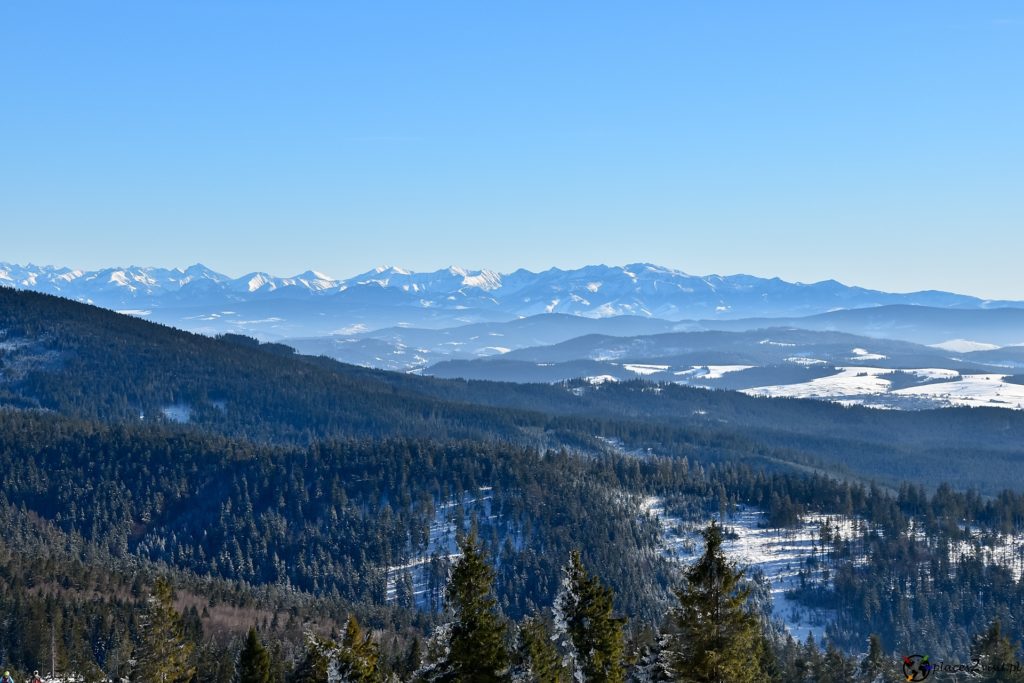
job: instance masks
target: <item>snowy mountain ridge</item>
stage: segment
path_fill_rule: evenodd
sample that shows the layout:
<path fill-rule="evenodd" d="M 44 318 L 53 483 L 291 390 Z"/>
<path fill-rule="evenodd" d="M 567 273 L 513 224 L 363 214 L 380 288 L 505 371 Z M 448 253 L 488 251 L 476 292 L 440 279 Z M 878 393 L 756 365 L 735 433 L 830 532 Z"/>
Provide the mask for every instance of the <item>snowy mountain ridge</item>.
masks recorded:
<path fill-rule="evenodd" d="M 361 324 L 367 329 L 388 325 L 417 325 L 432 327 L 474 322 L 511 320 L 536 314 L 557 313 L 594 318 L 628 315 L 671 320 L 694 319 L 733 319 L 749 316 L 792 316 L 894 304 L 905 304 L 962 309 L 1024 307 L 1024 302 L 996 301 L 941 291 L 891 293 L 852 286 L 829 280 L 809 284 L 745 275 L 692 275 L 676 269 L 645 263 L 617 266 L 595 265 L 569 270 L 554 268 L 538 272 L 521 269 L 508 273 L 451 267 L 431 272 L 417 272 L 386 265 L 342 280 L 311 269 L 288 278 L 257 271 L 233 278 L 198 263 L 186 268 L 114 267 L 91 271 L 53 266 L 19 265 L 0 262 L 0 285 L 48 293 L 152 318 L 198 331 L 211 331 L 210 326 L 196 323 L 235 314 L 237 306 L 249 304 L 253 310 L 241 314 L 259 321 L 284 322 L 281 331 L 253 330 L 268 337 L 299 333 L 328 334 L 344 326 Z"/>

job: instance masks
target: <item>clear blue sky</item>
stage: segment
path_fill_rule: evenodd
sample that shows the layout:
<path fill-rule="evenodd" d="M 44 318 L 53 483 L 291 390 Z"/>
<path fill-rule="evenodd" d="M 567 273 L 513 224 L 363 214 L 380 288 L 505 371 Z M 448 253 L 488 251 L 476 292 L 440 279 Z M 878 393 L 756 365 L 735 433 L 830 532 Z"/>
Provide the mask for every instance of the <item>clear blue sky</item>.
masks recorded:
<path fill-rule="evenodd" d="M 502 270 L 651 261 L 699 274 L 745 272 L 805 281 L 827 278 L 893 290 L 943 288 L 993 297 L 1024 298 L 1019 262 L 1024 246 L 1024 6 L 1017 2 L 283 2 L 243 1 L 48 2 L 41 0 L 0 4 L 0 260 L 77 266 L 206 264 L 235 276 L 254 269 L 285 275 L 312 268 L 343 277 L 386 262 L 424 271 L 451 263 Z"/>

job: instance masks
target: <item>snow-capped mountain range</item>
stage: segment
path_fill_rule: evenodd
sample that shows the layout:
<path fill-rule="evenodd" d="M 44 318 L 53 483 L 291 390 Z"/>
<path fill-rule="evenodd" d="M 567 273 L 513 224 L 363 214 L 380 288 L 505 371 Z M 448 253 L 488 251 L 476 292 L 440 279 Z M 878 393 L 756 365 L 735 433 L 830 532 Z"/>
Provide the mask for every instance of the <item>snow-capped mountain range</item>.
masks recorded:
<path fill-rule="evenodd" d="M 398 325 L 440 328 L 474 322 L 505 321 L 543 313 L 558 313 L 595 318 L 628 315 L 670 320 L 794 316 L 890 304 L 914 304 L 944 308 L 975 309 L 1024 306 L 1024 302 L 992 301 L 940 291 L 897 294 L 850 286 L 831 280 L 807 284 L 743 275 L 697 276 L 657 265 L 589 266 L 573 270 L 550 269 L 538 273 L 522 269 L 506 274 L 452 267 L 422 274 L 395 267 L 382 267 L 342 280 L 311 270 L 289 278 L 254 272 L 235 279 L 199 264 L 184 269 L 133 267 L 83 271 L 64 267 L 0 264 L 0 285 L 49 293 L 147 317 L 151 319 L 202 332 L 245 331 L 266 338 L 346 332 Z"/>

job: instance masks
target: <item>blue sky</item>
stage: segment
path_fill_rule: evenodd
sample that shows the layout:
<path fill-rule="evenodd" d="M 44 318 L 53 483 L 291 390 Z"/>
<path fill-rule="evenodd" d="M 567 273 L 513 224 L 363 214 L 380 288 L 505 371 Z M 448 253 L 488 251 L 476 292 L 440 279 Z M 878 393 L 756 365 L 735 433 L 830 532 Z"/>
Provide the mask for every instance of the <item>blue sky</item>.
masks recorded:
<path fill-rule="evenodd" d="M 454 264 L 503 270 L 649 261 L 701 274 L 744 272 L 807 281 L 829 278 L 891 290 L 943 288 L 993 297 L 1024 298 L 1019 262 L 1024 234 L 1024 6 L 1013 2 L 537 2 L 155 2 L 10 2 L 0 6 L 0 260 L 77 266 L 205 264 L 233 275 L 257 269 L 285 275 L 313 268 L 342 277 L 385 263 L 421 270 Z"/>

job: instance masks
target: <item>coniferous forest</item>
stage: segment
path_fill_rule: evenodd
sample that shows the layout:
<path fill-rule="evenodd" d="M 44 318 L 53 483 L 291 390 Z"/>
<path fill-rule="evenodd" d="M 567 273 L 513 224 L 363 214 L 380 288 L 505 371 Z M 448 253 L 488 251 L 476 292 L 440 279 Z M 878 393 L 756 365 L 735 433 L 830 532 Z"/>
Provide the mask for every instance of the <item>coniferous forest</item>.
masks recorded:
<path fill-rule="evenodd" d="M 987 663 L 992 670 L 1017 660 L 1024 631 L 1024 498 L 1020 491 L 1024 418 L 1015 411 L 968 409 L 894 413 L 635 382 L 597 387 L 575 382 L 551 386 L 437 380 L 352 367 L 240 336 L 205 338 L 58 298 L 0 289 L 0 664 L 20 682 L 35 669 L 76 675 L 90 681 L 771 681 L 898 680 L 904 655 Z M 785 538 L 810 520 L 822 521 L 781 600 L 831 616 L 811 639 L 790 636 L 764 573 L 730 556 L 743 514 L 757 510 L 760 528 Z M 666 525 L 644 508 L 655 500 L 692 551 L 684 562 L 666 548 Z M 988 680 L 1018 680 L 1002 670 Z"/>

